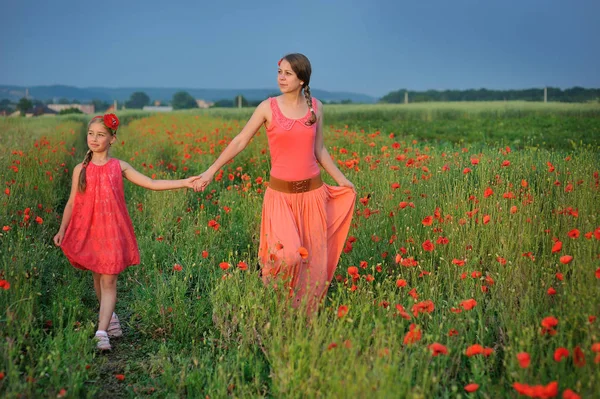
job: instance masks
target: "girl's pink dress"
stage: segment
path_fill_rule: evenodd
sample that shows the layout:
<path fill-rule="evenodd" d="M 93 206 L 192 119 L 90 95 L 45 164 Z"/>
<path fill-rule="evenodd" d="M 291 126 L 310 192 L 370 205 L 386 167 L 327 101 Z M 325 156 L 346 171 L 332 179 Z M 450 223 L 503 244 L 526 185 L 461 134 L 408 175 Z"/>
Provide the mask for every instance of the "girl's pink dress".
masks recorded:
<path fill-rule="evenodd" d="M 123 179 L 119 159 L 112 158 L 104 165 L 98 166 L 90 162 L 86 169 L 86 189 L 84 193 L 78 192 L 75 198 L 72 215 L 61 245 L 62 250 L 73 266 L 80 269 L 89 270 L 101 274 L 120 274 L 127 266 L 139 264 L 140 260 L 138 247 L 131 220 L 128 213 L 124 196 Z"/>
<path fill-rule="evenodd" d="M 263 201 L 259 251 L 263 281 L 268 283 L 276 277 L 282 279 L 291 290 L 294 306 L 299 305 L 303 299 L 307 300 L 309 312 L 314 310 L 328 289 L 328 284 L 333 277 L 350 227 L 356 195 L 351 188 L 323 185 L 319 189 L 301 193 L 286 193 L 267 188 Z M 289 181 L 297 181 L 311 178 L 320 174 L 320 168 L 317 162 L 314 151 L 317 123 L 306 127 L 305 122 L 310 118 L 310 110 L 305 117 L 296 120 L 287 118 L 283 115 L 275 98 L 270 98 L 272 120 L 267 129 L 268 140 L 272 164 L 271 175 L 276 178 Z M 307 249 L 308 255 L 304 260 L 298 250 L 301 246 Z M 317 102 L 313 97 L 313 109 L 317 109 Z"/>

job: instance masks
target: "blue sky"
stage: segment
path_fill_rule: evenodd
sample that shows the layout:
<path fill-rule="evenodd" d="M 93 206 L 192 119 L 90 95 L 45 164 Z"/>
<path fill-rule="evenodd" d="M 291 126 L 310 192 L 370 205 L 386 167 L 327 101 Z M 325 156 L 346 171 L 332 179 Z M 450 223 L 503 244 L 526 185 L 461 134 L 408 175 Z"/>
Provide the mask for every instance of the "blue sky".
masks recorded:
<path fill-rule="evenodd" d="M 308 0 L 296 2 L 248 0 L 188 1 L 30 1 L 0 0 L 0 84 L 29 85 L 63 84 L 84 87 L 276 88 L 277 60 L 288 52 L 303 52 L 314 66 L 310 87 L 334 91 L 351 91 L 377 96 L 402 88 L 414 90 L 479 88 L 510 89 L 550 86 L 565 88 L 576 86 L 600 88 L 600 0 L 482 0 L 374 1 Z"/>

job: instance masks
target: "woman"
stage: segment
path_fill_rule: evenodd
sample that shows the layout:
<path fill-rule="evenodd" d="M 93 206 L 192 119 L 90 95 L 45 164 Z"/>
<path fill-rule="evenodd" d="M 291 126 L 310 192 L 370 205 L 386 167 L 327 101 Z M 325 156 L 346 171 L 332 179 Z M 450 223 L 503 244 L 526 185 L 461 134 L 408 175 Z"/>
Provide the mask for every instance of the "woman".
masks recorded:
<path fill-rule="evenodd" d="M 242 151 L 264 123 L 266 128 L 271 158 L 270 180 L 264 196 L 260 237 L 259 254 L 262 270 L 262 277 L 265 284 L 276 278 L 284 281 L 295 307 L 306 299 L 308 312 L 312 313 L 326 292 L 332 278 L 348 233 L 353 211 L 356 194 L 354 186 L 335 165 L 324 145 L 323 138 L 323 108 L 321 102 L 311 97 L 310 88 L 311 64 L 306 56 L 296 53 L 284 56 L 278 63 L 278 84 L 282 95 L 267 99 L 260 104 L 240 133 L 234 138 L 217 159 L 200 177 L 195 183 L 195 191 L 203 191 L 220 168 Z M 334 187 L 324 184 L 321 179 L 319 164 L 337 183 L 341 187 Z"/>

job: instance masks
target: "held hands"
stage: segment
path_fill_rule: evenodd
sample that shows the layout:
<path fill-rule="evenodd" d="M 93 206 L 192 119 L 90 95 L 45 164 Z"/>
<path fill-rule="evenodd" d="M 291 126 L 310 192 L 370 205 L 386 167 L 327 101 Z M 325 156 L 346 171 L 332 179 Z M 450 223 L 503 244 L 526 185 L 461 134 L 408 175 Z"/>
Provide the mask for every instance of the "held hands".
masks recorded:
<path fill-rule="evenodd" d="M 199 176 L 193 176 L 182 180 L 185 188 L 195 189 L 195 181 L 196 181 L 201 177 Z"/>
<path fill-rule="evenodd" d="M 194 183 L 194 187 L 193 187 L 195 192 L 202 191 L 204 191 L 207 186 L 213 180 L 214 174 L 211 173 L 207 171 L 205 171 L 205 172 L 198 176 L 197 175 L 197 179 Z"/>
<path fill-rule="evenodd" d="M 60 231 L 54 236 L 53 240 L 56 246 L 60 246 L 64 237 L 64 232 Z"/>

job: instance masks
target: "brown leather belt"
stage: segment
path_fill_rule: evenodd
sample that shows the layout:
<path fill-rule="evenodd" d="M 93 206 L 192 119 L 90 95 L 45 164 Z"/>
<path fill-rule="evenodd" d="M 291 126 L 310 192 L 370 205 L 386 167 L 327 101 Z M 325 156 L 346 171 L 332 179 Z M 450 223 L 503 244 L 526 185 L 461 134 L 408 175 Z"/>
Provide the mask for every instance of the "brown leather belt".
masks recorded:
<path fill-rule="evenodd" d="M 320 175 L 315 176 L 315 177 L 308 179 L 296 181 L 289 181 L 283 180 L 270 176 L 269 187 L 277 191 L 288 193 L 301 193 L 311 191 L 321 187 L 323 183 Z"/>

